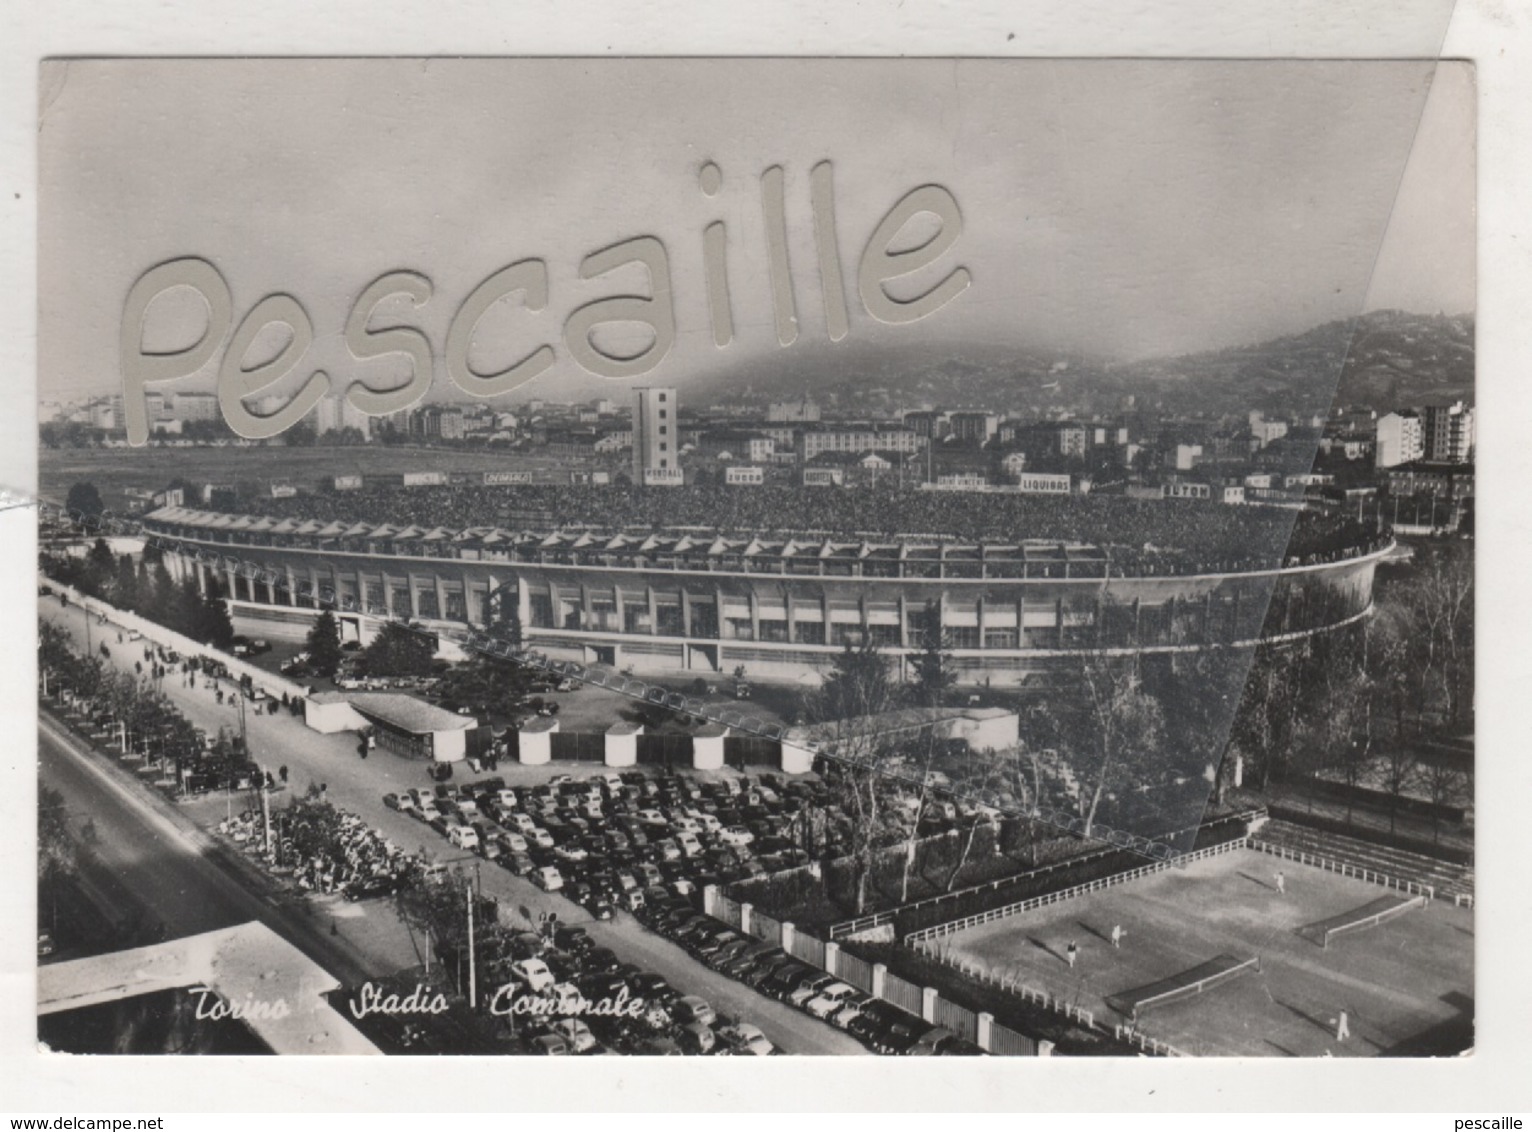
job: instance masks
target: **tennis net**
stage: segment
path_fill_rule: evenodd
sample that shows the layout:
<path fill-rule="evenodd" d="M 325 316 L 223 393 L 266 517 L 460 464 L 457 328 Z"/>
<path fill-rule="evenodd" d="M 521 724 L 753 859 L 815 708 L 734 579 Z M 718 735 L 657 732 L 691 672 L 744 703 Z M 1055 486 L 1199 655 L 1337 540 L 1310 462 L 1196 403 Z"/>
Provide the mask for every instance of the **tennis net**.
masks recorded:
<path fill-rule="evenodd" d="M 1227 954 L 1221 955 L 1179 974 L 1138 988 L 1105 997 L 1108 1005 L 1118 1012 L 1135 1020 L 1146 1010 L 1203 994 L 1250 971 L 1260 971 L 1259 955 L 1243 959 Z"/>
<path fill-rule="evenodd" d="M 1300 928 L 1299 933 L 1327 949 L 1331 940 L 1340 934 L 1367 929 L 1426 904 L 1425 895 L 1403 896 L 1388 895 L 1378 898 L 1360 907 Z"/>

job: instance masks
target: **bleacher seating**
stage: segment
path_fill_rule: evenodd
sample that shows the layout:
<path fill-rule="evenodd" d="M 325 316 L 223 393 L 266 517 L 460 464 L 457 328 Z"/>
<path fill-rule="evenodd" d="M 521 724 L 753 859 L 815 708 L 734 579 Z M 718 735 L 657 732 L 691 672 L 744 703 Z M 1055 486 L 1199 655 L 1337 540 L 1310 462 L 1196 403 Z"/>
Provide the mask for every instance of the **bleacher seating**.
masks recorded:
<path fill-rule="evenodd" d="M 1288 821 L 1271 819 L 1255 835 L 1257 840 L 1325 858 L 1433 887 L 1437 899 L 1472 898 L 1474 887 L 1472 868 L 1423 855 L 1379 845 L 1363 840 L 1308 828 Z"/>

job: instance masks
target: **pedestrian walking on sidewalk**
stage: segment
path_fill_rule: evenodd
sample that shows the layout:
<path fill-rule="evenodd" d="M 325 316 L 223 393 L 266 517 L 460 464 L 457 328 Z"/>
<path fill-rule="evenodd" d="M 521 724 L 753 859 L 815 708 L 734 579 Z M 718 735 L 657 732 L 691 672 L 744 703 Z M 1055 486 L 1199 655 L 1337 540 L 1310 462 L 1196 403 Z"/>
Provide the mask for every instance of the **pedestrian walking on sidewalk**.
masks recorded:
<path fill-rule="evenodd" d="M 1277 891 L 1279 895 L 1285 895 L 1285 874 L 1281 871 L 1277 871 L 1274 878 Z"/>
<path fill-rule="evenodd" d="M 1067 963 L 1071 970 L 1075 968 L 1079 950 L 1075 941 L 1071 941 L 1066 950 Z"/>
<path fill-rule="evenodd" d="M 1339 1012 L 1336 1024 L 1336 1038 L 1337 1042 L 1342 1042 L 1348 1039 L 1350 1035 L 1348 1010 L 1342 1008 Z"/>
<path fill-rule="evenodd" d="M 1111 932 L 1111 940 L 1114 948 L 1120 948 L 1120 944 L 1121 940 L 1125 934 L 1120 924 L 1115 924 Z"/>

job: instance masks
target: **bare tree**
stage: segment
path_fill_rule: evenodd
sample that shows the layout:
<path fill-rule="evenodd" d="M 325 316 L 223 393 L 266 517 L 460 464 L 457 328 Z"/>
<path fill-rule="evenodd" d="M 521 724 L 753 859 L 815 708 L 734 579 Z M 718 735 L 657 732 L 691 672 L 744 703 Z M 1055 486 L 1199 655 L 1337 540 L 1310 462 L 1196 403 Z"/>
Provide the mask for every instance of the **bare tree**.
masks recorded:
<path fill-rule="evenodd" d="M 1433 844 L 1440 841 L 1440 821 L 1442 808 L 1472 801 L 1471 783 L 1468 775 L 1441 755 L 1420 761 L 1419 780 L 1432 806 L 1431 818 L 1432 822 Z"/>
<path fill-rule="evenodd" d="M 859 646 L 846 645 L 818 691 L 806 699 L 810 717 L 818 721 L 815 731 L 827 755 L 836 763 L 836 800 L 847 816 L 848 854 L 853 864 L 854 914 L 861 915 L 866 909 L 870 882 L 879 850 L 888 843 L 888 817 L 883 808 L 883 769 L 893 752 L 884 717 L 900 703 L 900 689 L 892 677 L 888 660 L 874 644 L 867 640 Z"/>
<path fill-rule="evenodd" d="M 1063 718 L 1065 741 L 1083 786 L 1077 804 L 1085 825 L 1084 836 L 1090 836 L 1102 799 L 1108 792 L 1132 780 L 1145 763 L 1145 757 L 1158 752 L 1164 733 L 1164 718 L 1159 703 L 1143 690 L 1135 664 L 1094 652 L 1082 658 L 1077 667 L 1078 708 Z"/>

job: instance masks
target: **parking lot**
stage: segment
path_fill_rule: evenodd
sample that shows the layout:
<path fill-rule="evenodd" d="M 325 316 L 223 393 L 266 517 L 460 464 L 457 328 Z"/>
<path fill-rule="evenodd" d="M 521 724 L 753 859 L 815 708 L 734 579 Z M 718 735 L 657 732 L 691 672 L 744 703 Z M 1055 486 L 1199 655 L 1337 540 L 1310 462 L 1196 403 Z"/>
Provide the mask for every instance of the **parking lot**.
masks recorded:
<path fill-rule="evenodd" d="M 533 928 L 542 914 L 556 912 L 562 924 L 583 923 L 599 945 L 610 948 L 624 961 L 663 977 L 678 990 L 704 997 L 720 1015 L 752 1021 L 776 1047 L 798 1054 L 857 1053 L 863 1048 L 850 1036 L 716 973 L 667 940 L 643 929 L 629 913 L 618 911 L 611 921 L 597 921 L 558 891 L 546 892 L 506 869 L 488 866 L 481 869 L 484 892 L 497 898 L 504 913 Z M 381 800 L 385 791 L 398 794 L 430 784 L 425 765 L 380 751 L 367 760 L 358 758 L 353 734 L 320 735 L 286 713 L 248 716 L 251 757 L 267 770 L 288 767 L 291 791 L 301 793 L 311 784 L 324 784 L 327 800 L 358 815 L 373 829 L 408 853 L 424 848 L 438 862 L 484 859 L 453 846 L 405 813 L 388 809 Z M 194 689 L 166 680 L 163 692 L 192 723 L 210 735 L 237 724 L 237 710 L 228 702 L 218 703 L 215 687 L 201 680 Z M 379 914 L 387 914 L 387 901 L 374 900 L 348 906 L 368 915 L 337 917 L 339 932 L 364 950 Z M 562 772 L 559 767 L 527 767 L 502 763 L 500 772 L 510 786 L 537 788 Z M 41 609 L 42 617 L 68 629 L 82 649 L 86 639 L 81 611 L 49 604 Z M 188 806 L 209 829 L 225 816 L 224 800 L 212 797 Z M 130 669 L 135 654 L 112 644 L 108 660 Z M 455 788 L 465 779 L 466 764 L 460 764 Z M 277 791 L 272 804 L 283 805 L 286 791 Z M 732 777 L 727 771 L 692 778 Z M 586 774 L 605 769 L 591 765 L 579 769 Z M 466 776 L 483 781 L 492 776 Z"/>

